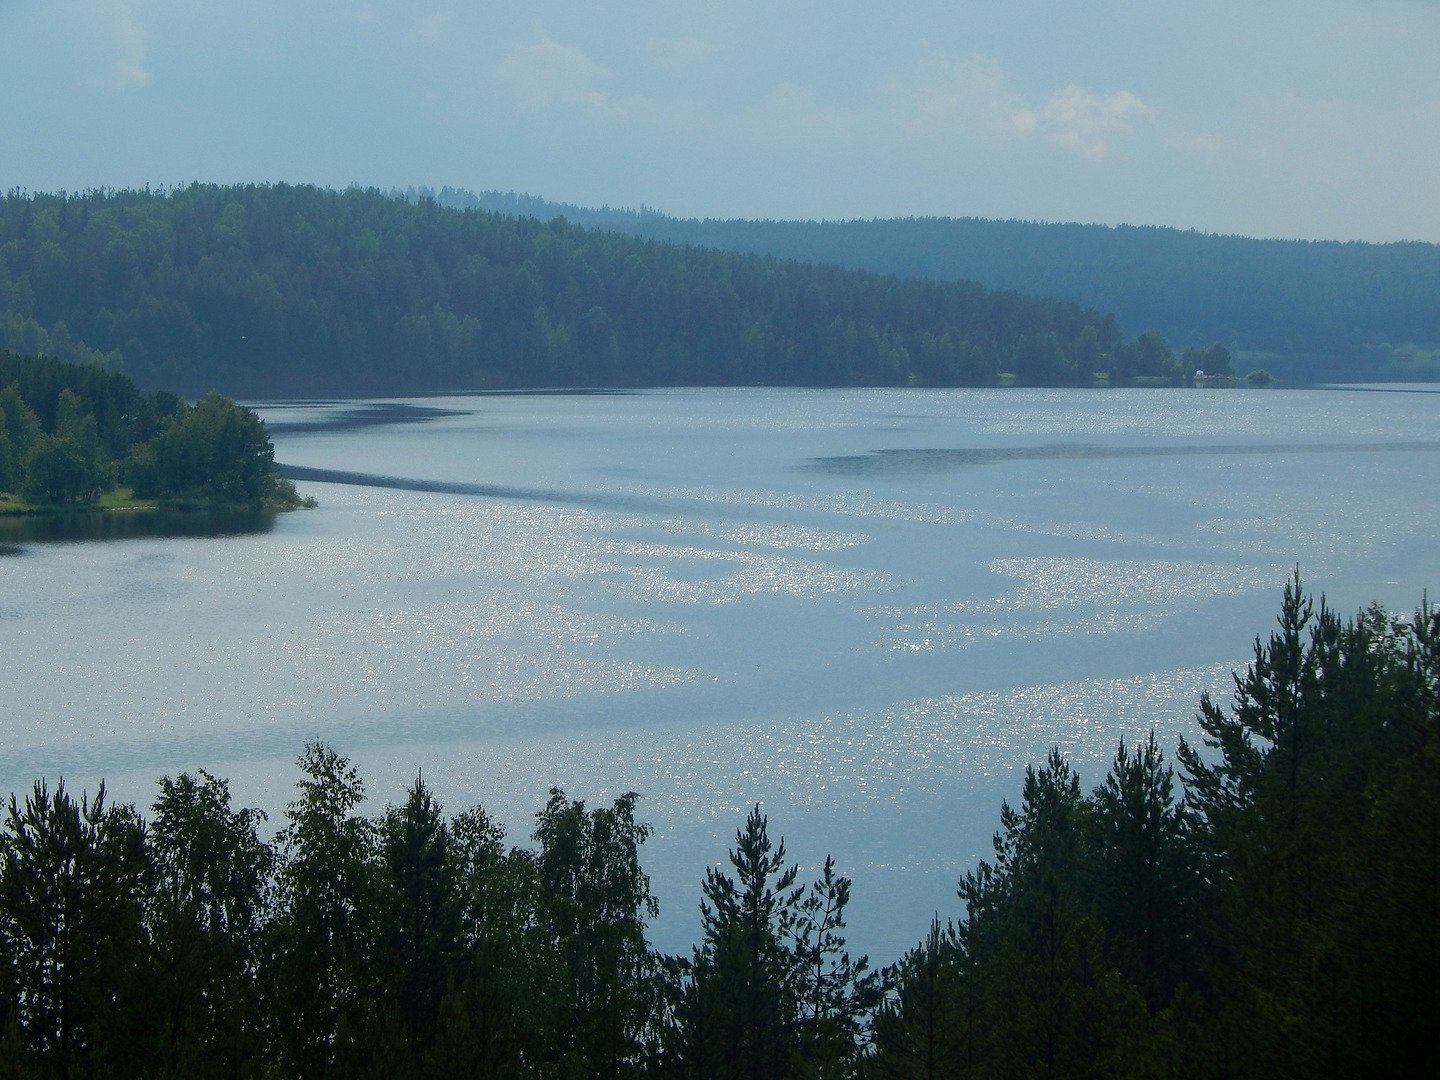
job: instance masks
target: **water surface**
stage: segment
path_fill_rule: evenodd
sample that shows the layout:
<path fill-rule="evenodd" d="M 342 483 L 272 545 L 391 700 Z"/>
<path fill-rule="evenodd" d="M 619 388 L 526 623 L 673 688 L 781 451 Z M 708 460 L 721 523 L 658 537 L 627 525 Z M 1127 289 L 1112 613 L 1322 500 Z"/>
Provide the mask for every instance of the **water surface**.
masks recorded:
<path fill-rule="evenodd" d="M 612 395 L 498 395 L 377 402 L 310 402 L 267 407 L 280 461 L 322 505 L 246 535 L 49 544 L 1 537 L 0 620 L 0 789 L 23 788 L 41 774 L 148 803 L 156 776 L 198 766 L 231 777 L 238 799 L 280 813 L 294 788 L 294 758 L 306 738 L 325 738 L 360 764 L 377 806 L 397 800 L 420 768 L 449 811 L 482 801 L 522 840 L 552 784 L 594 801 L 635 789 L 656 831 L 645 857 L 663 904 L 655 939 L 677 950 L 698 930 L 699 882 L 754 802 L 762 802 L 797 861 L 816 868 L 828 851 L 853 879 L 852 942 L 888 961 L 921 936 L 931 914 L 956 915 L 955 879 L 989 848 L 1001 797 L 1016 798 L 1022 768 L 1058 744 L 1096 784 L 1120 740 L 1190 733 L 1200 693 L 1226 694 L 1296 566 L 1346 613 L 1373 599 L 1407 611 L 1436 580 L 1437 396 L 1418 393 L 1101 391 L 701 390 Z"/>

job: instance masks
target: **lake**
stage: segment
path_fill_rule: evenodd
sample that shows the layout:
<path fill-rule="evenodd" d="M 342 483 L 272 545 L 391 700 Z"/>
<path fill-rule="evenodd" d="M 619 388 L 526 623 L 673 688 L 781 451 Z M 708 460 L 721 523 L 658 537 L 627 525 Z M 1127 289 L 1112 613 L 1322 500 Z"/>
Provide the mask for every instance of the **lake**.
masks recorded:
<path fill-rule="evenodd" d="M 593 801 L 635 790 L 655 831 L 643 854 L 663 908 L 652 939 L 676 951 L 697 935 L 699 886 L 706 864 L 722 861 L 748 807 L 759 801 L 794 859 L 811 870 L 830 852 L 853 881 L 850 942 L 885 963 L 921 938 L 933 913 L 959 915 L 954 883 L 989 848 L 1002 797 L 1016 800 L 1023 769 L 1057 744 L 1095 785 L 1120 741 L 1191 734 L 1201 692 L 1226 696 L 1256 634 L 1268 632 L 1293 569 L 1347 615 L 1372 599 L 1408 613 L 1440 578 L 1440 397 L 1431 386 L 1386 391 L 675 390 L 625 394 L 519 394 L 365 402 L 285 403 L 261 407 L 286 467 L 321 505 L 246 529 L 57 542 L 0 533 L 0 790 L 26 790 L 38 775 L 149 805 L 158 775 L 201 767 L 230 778 L 238 802 L 282 813 L 305 739 L 323 738 L 358 763 L 378 810 L 421 772 L 451 813 L 480 801 L 522 842 L 551 785 Z"/>

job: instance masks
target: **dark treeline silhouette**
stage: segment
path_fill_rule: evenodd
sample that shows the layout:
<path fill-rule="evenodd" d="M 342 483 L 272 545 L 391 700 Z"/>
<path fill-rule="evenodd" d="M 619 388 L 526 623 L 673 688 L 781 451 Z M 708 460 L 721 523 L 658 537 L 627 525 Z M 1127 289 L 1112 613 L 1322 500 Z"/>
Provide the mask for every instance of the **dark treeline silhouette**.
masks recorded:
<path fill-rule="evenodd" d="M 657 906 L 639 856 L 648 834 L 633 793 L 594 808 L 554 790 L 537 816 L 530 846 L 506 848 L 504 830 L 479 807 L 447 818 L 419 778 L 401 805 L 364 817 L 362 780 L 345 758 L 318 742 L 303 750 L 297 793 L 272 844 L 261 838 L 262 813 L 232 807 L 227 783 L 204 772 L 162 780 L 148 820 L 133 807 L 42 785 L 11 802 L 0 835 L 0 1077 L 565 1078 L 1313 1077 L 1434 1075 L 1440 1032 L 1440 614 L 1426 607 L 1404 622 L 1372 607 L 1347 622 L 1304 596 L 1297 580 L 1286 590 L 1276 632 L 1260 641 L 1228 708 L 1202 700 L 1203 748 L 1179 744 L 1179 781 L 1154 741 L 1120 746 L 1109 774 L 1089 794 L 1058 751 L 1027 773 L 1018 807 L 1003 806 L 993 856 L 963 877 L 959 921 L 933 924 L 913 951 L 880 973 L 847 953 L 843 937 L 850 885 L 828 858 L 814 879 L 803 878 L 757 806 L 737 831 L 727 866 L 711 868 L 701 884 L 701 939 L 687 956 L 660 956 L 645 939 Z"/>
<path fill-rule="evenodd" d="M 1153 328 L 1178 345 L 1202 346 L 1215 340 L 1249 352 L 1290 354 L 1285 376 L 1322 378 L 1404 370 L 1388 347 L 1412 343 L 1434 350 L 1440 345 L 1440 245 L 1420 242 L 1376 243 L 1259 239 L 1166 228 L 938 217 L 837 221 L 680 219 L 649 209 L 590 209 L 511 192 L 411 189 L 405 197 L 551 219 L 562 216 L 574 223 L 672 243 L 689 244 L 926 279 L 978 282 L 988 287 L 1059 298 L 1115 315 L 1123 332 L 1133 336 Z"/>
<path fill-rule="evenodd" d="M 1126 341 L 1111 317 L 1078 306 L 964 283 L 913 280 L 644 240 L 572 225 L 388 197 L 377 191 L 279 185 L 193 186 L 167 191 L 97 191 L 76 195 L 11 193 L 0 200 L 0 347 L 122 369 L 142 384 L 198 395 L 212 389 L 239 396 L 348 395 L 522 387 L 704 385 L 991 385 L 1004 370 L 1034 385 L 1081 385 L 1102 371 L 1117 385 L 1139 375 L 1176 379 L 1185 370 L 1158 336 Z"/>
<path fill-rule="evenodd" d="M 92 363 L 66 363 L 43 357 L 19 356 L 0 351 L 0 495 L 15 494 L 32 506 L 87 505 L 122 483 L 140 498 L 170 501 L 194 500 L 232 505 L 294 505 L 298 499 L 290 482 L 278 477 L 273 460 L 273 447 L 257 415 L 214 392 L 193 406 L 172 393 L 141 391 L 129 377 Z"/>

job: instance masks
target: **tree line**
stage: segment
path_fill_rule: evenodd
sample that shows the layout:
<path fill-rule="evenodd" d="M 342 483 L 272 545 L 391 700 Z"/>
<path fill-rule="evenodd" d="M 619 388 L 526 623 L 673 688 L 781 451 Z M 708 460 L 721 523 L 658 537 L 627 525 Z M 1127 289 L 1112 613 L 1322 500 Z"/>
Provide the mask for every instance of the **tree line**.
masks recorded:
<path fill-rule="evenodd" d="M 700 385 L 992 385 L 1004 371 L 1032 385 L 1085 385 L 1100 371 L 1118 384 L 1137 376 L 1176 378 L 1184 373 L 1158 334 L 1143 342 L 1123 337 L 1112 317 L 1079 306 L 961 282 L 923 281 L 641 239 L 569 224 L 391 197 L 374 190 L 334 191 L 301 185 L 195 185 L 169 190 L 7 195 L 0 199 L 0 347 L 122 369 L 144 386 L 165 386 L 196 396 L 214 388 L 238 396 L 362 395 L 517 387 Z"/>
<path fill-rule="evenodd" d="M 1058 751 L 1027 771 L 1018 806 L 1002 805 L 993 853 L 959 881 L 962 914 L 931 926 L 906 957 L 879 971 L 844 947 L 850 884 L 831 861 L 804 877 L 757 806 L 737 831 L 727 864 L 709 869 L 700 887 L 701 939 L 687 955 L 660 955 L 645 938 L 657 906 L 639 854 L 648 835 L 634 792 L 593 807 L 553 789 L 527 845 L 506 847 L 504 830 L 479 806 L 447 818 L 419 776 L 402 804 L 365 817 L 363 780 L 343 756 L 316 742 L 299 756 L 301 779 L 272 841 L 262 837 L 263 812 L 232 807 L 227 783 L 203 771 L 162 779 L 150 813 L 37 783 L 24 800 L 12 795 L 0 834 L 0 1077 L 607 1077 L 814 1078 L 1419 1076 L 1434 1073 L 1440 1036 L 1440 613 L 1426 606 L 1405 621 L 1372 606 L 1347 621 L 1304 595 L 1297 578 L 1286 590 L 1275 632 L 1260 640 L 1229 707 L 1201 700 L 1202 745 L 1178 744 L 1179 778 L 1154 741 L 1119 747 L 1109 773 L 1089 793 Z"/>
<path fill-rule="evenodd" d="M 1063 299 L 1115 315 L 1123 332 L 1134 336 L 1153 328 L 1180 346 L 1222 341 L 1235 350 L 1292 355 L 1290 377 L 1318 379 L 1385 372 L 1393 347 L 1408 343 L 1440 349 L 1440 244 L 1416 242 L 1382 244 L 1247 238 L 1167 228 L 938 217 L 837 221 L 679 219 L 651 209 L 585 208 L 512 192 L 410 189 L 402 193 L 409 199 L 435 198 L 442 203 L 571 222 L 666 242 L 761 254 L 916 278 L 978 282 L 986 286 Z"/>
<path fill-rule="evenodd" d="M 299 500 L 290 482 L 277 477 L 272 445 L 261 421 L 253 412 L 214 392 L 193 405 L 168 391 L 142 392 L 129 377 L 92 363 L 72 363 L 0 352 L 0 499 L 8 492 L 30 507 L 91 505 L 122 484 L 138 498 L 173 502 L 189 500 L 237 505 L 296 505 Z"/>

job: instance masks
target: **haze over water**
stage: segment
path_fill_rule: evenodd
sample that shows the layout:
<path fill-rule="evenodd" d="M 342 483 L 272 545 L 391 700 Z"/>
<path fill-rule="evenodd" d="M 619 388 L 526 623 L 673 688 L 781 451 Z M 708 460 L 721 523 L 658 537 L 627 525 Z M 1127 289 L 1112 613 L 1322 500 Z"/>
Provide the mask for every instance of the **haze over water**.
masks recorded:
<path fill-rule="evenodd" d="M 247 535 L 42 544 L 0 539 L 0 749 L 0 791 L 25 790 L 38 775 L 149 804 L 158 775 L 202 767 L 231 779 L 237 802 L 283 812 L 303 741 L 322 737 L 359 764 L 377 811 L 421 771 L 450 813 L 481 801 L 521 842 L 552 784 L 593 801 L 635 789 L 655 833 L 643 854 L 663 908 L 652 939 L 674 951 L 694 937 L 703 867 L 721 860 L 748 806 L 761 801 L 794 858 L 813 869 L 828 851 L 854 880 L 850 942 L 885 963 L 922 937 L 931 914 L 958 915 L 955 879 L 989 850 L 1002 797 L 1016 801 L 1023 768 L 1056 744 L 1097 784 L 1119 741 L 1156 733 L 1168 753 L 1206 690 L 1226 698 L 1256 634 L 1267 633 L 1293 568 L 1346 615 L 1373 599 L 1407 614 L 1438 577 L 1439 395 L 1416 387 L 1409 392 L 685 390 L 618 395 L 516 395 L 267 407 L 278 455 L 322 505 Z"/>

